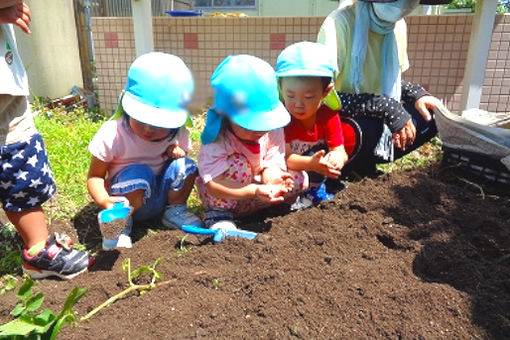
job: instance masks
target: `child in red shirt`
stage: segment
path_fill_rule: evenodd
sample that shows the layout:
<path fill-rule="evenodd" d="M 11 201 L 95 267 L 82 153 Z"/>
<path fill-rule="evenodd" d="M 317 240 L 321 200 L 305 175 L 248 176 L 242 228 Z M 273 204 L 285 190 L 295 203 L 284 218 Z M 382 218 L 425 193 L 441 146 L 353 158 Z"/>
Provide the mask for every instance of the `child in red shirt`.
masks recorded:
<path fill-rule="evenodd" d="M 325 191 L 325 178 L 338 178 L 344 165 L 348 158 L 344 145 L 344 140 L 339 114 L 323 104 L 323 100 L 333 88 L 334 67 L 335 63 L 334 58 L 323 44 L 308 42 L 301 42 L 292 45 L 283 50 L 278 57 L 276 72 L 279 82 L 282 99 L 287 109 L 291 114 L 291 123 L 285 127 L 286 155 L 288 168 L 294 170 L 304 170 L 308 172 L 310 179 L 310 190 L 303 196 L 308 200 L 302 202 L 306 206 L 333 197 Z"/>

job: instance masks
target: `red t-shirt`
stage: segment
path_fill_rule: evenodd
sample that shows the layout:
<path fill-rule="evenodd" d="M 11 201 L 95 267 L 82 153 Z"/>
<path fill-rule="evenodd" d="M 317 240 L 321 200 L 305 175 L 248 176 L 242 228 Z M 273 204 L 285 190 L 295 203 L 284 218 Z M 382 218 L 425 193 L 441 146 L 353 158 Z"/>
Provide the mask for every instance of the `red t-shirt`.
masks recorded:
<path fill-rule="evenodd" d="M 299 120 L 292 117 L 291 122 L 285 128 L 285 141 L 290 144 L 292 152 L 300 155 L 308 151 L 316 145 L 321 144 L 327 146 L 329 150 L 335 148 L 344 144 L 344 140 L 340 118 L 337 111 L 335 111 L 324 105 L 322 105 L 317 112 L 315 124 L 312 129 L 307 130 Z"/>

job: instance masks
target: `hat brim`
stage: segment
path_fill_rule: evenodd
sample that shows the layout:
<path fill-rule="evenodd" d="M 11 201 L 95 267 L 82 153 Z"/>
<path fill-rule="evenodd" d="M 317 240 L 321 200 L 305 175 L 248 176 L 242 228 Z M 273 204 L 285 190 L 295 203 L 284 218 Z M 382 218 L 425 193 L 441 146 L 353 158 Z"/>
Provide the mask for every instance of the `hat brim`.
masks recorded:
<path fill-rule="evenodd" d="M 154 107 L 143 103 L 130 96 L 130 95 L 127 91 L 122 98 L 122 107 L 127 114 L 134 119 L 142 123 L 161 128 L 165 128 L 169 129 L 178 128 L 184 125 L 188 118 L 188 112 L 184 109 L 171 111 Z"/>
<path fill-rule="evenodd" d="M 281 128 L 289 124 L 290 120 L 290 115 L 284 105 L 280 101 L 277 107 L 270 111 L 253 114 L 254 113 L 246 114 L 241 114 L 235 115 L 230 118 L 231 121 L 245 129 L 252 131 L 271 131 L 276 129 Z"/>
<path fill-rule="evenodd" d="M 324 77 L 333 78 L 334 73 L 332 72 L 334 71 L 327 72 L 323 70 L 305 69 L 291 69 L 291 70 L 280 72 L 276 72 L 276 76 L 279 78 L 290 77 Z"/>

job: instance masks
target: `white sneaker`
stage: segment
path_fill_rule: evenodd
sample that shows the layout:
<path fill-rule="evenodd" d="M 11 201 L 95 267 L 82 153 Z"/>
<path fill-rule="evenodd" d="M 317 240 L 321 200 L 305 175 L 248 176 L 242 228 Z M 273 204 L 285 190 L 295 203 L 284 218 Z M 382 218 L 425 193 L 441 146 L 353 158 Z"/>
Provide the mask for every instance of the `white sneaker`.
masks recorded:
<path fill-rule="evenodd" d="M 208 229 L 215 230 L 221 229 L 226 230 L 237 230 L 237 227 L 233 221 L 229 220 L 223 220 L 216 222 Z"/>
<path fill-rule="evenodd" d="M 117 248 L 132 248 L 132 241 L 129 235 L 131 233 L 132 227 L 133 222 L 131 217 L 126 224 L 126 226 L 122 233 L 116 238 L 111 239 L 103 237 L 102 244 L 102 249 L 106 251 L 111 250 Z"/>

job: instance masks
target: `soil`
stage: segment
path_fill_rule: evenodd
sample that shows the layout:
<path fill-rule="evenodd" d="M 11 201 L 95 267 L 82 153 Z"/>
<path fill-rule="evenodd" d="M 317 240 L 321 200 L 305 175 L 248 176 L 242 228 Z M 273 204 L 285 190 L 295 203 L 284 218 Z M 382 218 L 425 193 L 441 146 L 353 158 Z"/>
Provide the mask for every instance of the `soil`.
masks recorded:
<path fill-rule="evenodd" d="M 74 308 L 80 317 L 129 285 L 121 269 L 122 260 L 131 258 L 132 268 L 153 263 L 159 257 L 164 258 L 157 268 L 166 284 L 142 295 L 133 294 L 105 308 L 76 328 L 64 326 L 59 339 L 100 339 L 281 338 L 411 339 L 510 339 L 510 255 L 510 194 L 508 189 L 489 184 L 433 165 L 417 170 L 386 174 L 352 183 L 332 200 L 303 211 L 280 215 L 281 211 L 274 209 L 239 223 L 239 227 L 260 232 L 256 240 L 230 239 L 214 245 L 208 237 L 188 236 L 183 243 L 187 251 L 180 251 L 183 233 L 179 231 L 148 232 L 140 226 L 132 249 L 98 253 L 95 263 L 88 273 L 67 282 L 49 279 L 40 281 L 36 289 L 45 293 L 44 307 L 59 311 L 68 293 L 74 286 L 88 287 L 89 291 Z M 99 243 L 99 230 L 89 206 L 71 223 L 55 221 L 50 228 L 67 232 L 86 244 Z M 0 297 L 0 323 L 6 322 L 15 303 L 14 292 Z"/>

